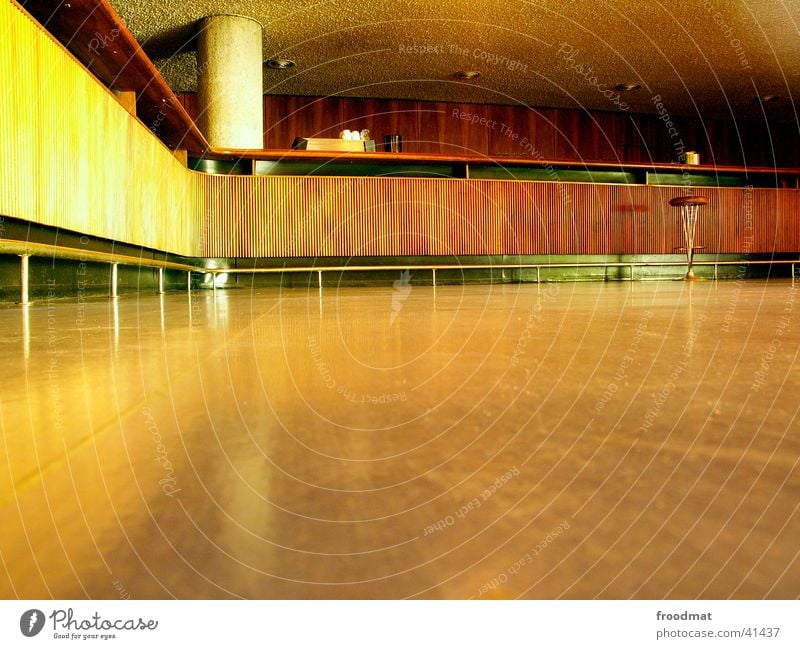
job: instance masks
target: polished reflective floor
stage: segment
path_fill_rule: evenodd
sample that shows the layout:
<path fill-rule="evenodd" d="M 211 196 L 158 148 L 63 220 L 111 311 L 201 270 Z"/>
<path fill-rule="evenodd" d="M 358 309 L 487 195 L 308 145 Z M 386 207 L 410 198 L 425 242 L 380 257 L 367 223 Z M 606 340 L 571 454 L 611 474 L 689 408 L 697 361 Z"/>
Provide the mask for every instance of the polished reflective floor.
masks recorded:
<path fill-rule="evenodd" d="M 0 308 L 0 428 L 0 596 L 29 598 L 797 598 L 800 594 L 800 289 L 788 281 L 658 282 L 428 287 L 400 278 L 393 287 L 236 290 L 39 303 Z"/>

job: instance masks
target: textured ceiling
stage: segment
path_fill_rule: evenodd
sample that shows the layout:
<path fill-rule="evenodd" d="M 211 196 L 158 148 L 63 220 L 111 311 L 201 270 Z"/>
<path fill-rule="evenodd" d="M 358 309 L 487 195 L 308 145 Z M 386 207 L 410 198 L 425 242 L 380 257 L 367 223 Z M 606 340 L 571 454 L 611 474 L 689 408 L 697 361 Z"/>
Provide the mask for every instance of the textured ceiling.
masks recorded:
<path fill-rule="evenodd" d="M 175 92 L 196 90 L 195 23 L 212 14 L 233 13 L 252 17 L 264 24 L 263 58 L 284 57 L 294 59 L 298 67 L 284 72 L 264 67 L 264 91 L 272 94 L 329 95 L 399 98 L 655 112 L 654 95 L 660 95 L 669 114 L 760 117 L 763 109 L 780 121 L 797 121 L 793 99 L 800 91 L 800 0 L 528 0 L 454 0 L 439 2 L 424 0 L 190 0 L 180 3 L 157 0 L 110 0 Z M 607 89 L 620 82 L 640 83 L 642 88 L 619 97 Z M 483 76 L 474 81 L 458 80 L 453 73 L 459 70 L 479 70 Z M 776 94 L 781 99 L 763 107 L 752 100 L 755 95 Z"/>

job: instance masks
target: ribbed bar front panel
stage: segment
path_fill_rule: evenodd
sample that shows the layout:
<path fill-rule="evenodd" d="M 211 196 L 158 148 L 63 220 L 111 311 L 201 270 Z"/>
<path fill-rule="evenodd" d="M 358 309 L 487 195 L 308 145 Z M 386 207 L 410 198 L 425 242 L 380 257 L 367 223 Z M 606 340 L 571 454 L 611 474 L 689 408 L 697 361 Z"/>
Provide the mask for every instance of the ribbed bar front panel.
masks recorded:
<path fill-rule="evenodd" d="M 290 177 L 280 176 L 252 177 L 204 176 L 206 216 L 209 237 L 203 255 L 219 257 L 376 256 L 417 255 L 573 255 L 668 254 L 683 243 L 678 210 L 669 206 L 669 199 L 687 193 L 683 187 L 413 178 Z M 711 203 L 700 211 L 697 240 L 711 253 L 757 253 L 800 251 L 800 222 L 797 190 L 738 188 L 698 188 L 694 194 L 708 197 Z"/>

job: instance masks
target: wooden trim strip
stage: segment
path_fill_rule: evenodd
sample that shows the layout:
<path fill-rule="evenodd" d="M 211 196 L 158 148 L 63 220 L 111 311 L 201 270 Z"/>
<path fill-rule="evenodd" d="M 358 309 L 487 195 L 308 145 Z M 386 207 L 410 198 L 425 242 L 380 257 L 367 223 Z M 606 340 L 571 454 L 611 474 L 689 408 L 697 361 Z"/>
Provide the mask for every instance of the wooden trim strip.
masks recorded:
<path fill-rule="evenodd" d="M 183 106 L 111 5 L 107 0 L 21 0 L 12 0 L 13 4 L 38 24 L 61 47 L 69 51 L 78 64 L 110 87 L 137 91 L 137 112 L 141 122 L 149 129 L 154 128 L 170 148 L 182 148 L 201 153 L 209 148 L 208 143 Z"/>
<path fill-rule="evenodd" d="M 107 263 L 197 272 L 210 272 L 209 270 L 197 265 L 185 264 L 150 258 L 95 251 L 55 245 L 4 239 L 0 239 L 0 253 L 23 256 L 33 256 L 73 260 L 87 262 Z"/>
<path fill-rule="evenodd" d="M 686 258 L 682 254 L 674 260 L 617 262 L 592 261 L 569 263 L 541 263 L 519 264 L 508 263 L 478 264 L 413 264 L 330 266 L 290 266 L 266 268 L 204 268 L 196 270 L 206 273 L 217 274 L 249 274 L 299 272 L 347 272 L 370 271 L 425 270 L 504 269 L 593 268 L 632 267 L 679 267 L 686 266 Z M 700 261 L 694 260 L 693 265 L 701 266 L 750 265 L 791 265 L 800 264 L 800 259 L 714 261 L 706 260 Z"/>

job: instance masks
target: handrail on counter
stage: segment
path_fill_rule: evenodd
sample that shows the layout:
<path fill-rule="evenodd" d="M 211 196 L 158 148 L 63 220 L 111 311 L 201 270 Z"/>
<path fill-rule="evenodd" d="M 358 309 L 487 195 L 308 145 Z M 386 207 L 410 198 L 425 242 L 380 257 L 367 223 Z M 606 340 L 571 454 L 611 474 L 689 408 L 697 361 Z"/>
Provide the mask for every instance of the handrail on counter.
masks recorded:
<path fill-rule="evenodd" d="M 668 267 L 685 265 L 684 261 L 650 261 L 608 262 L 589 261 L 577 263 L 499 263 L 473 264 L 412 264 L 345 266 L 318 266 L 233 269 L 228 268 L 202 269 L 205 273 L 248 274 L 297 272 L 317 273 L 319 289 L 323 287 L 322 272 L 340 272 L 407 270 L 432 270 L 432 286 L 436 286 L 436 271 L 444 270 L 493 269 L 519 269 L 536 270 L 536 283 L 541 283 L 541 269 L 564 268 L 608 268 L 621 267 L 630 269 L 629 280 L 634 281 L 633 267 Z M 795 265 L 800 263 L 800 259 L 787 259 L 783 260 L 742 260 L 720 261 L 693 261 L 695 266 L 714 266 L 714 280 L 718 280 L 718 267 L 729 265 L 759 265 L 790 264 L 792 281 L 795 282 Z"/>
<path fill-rule="evenodd" d="M 111 253 L 41 243 L 4 239 L 0 239 L 0 253 L 5 254 L 17 255 L 21 258 L 20 275 L 20 305 L 30 303 L 29 292 L 29 258 L 33 256 L 75 260 L 83 262 L 109 263 L 111 267 L 110 296 L 117 297 L 117 273 L 118 265 L 158 268 L 158 294 L 164 293 L 164 269 L 188 271 L 187 287 L 191 290 L 191 272 L 206 272 L 202 267 L 164 260 Z"/>
<path fill-rule="evenodd" d="M 201 273 L 215 275 L 232 274 L 291 273 L 298 272 L 317 273 L 318 289 L 323 289 L 322 274 L 330 272 L 386 271 L 399 270 L 429 270 L 432 274 L 431 286 L 436 287 L 436 271 L 451 270 L 487 269 L 523 269 L 536 270 L 536 282 L 541 283 L 541 269 L 564 268 L 607 268 L 624 267 L 630 269 L 629 280 L 635 280 L 633 268 L 683 266 L 682 262 L 672 261 L 650 261 L 606 262 L 590 261 L 575 263 L 494 263 L 472 264 L 431 264 L 340 266 L 309 266 L 258 268 L 212 268 L 157 259 L 80 249 L 70 247 L 14 240 L 0 239 L 0 254 L 19 255 L 21 262 L 20 305 L 30 304 L 28 270 L 30 256 L 57 258 L 111 264 L 109 297 L 117 298 L 117 265 L 121 265 L 158 268 L 158 294 L 164 294 L 164 269 L 187 271 L 187 291 L 191 291 L 191 273 Z M 718 267 L 729 265 L 759 265 L 790 264 L 793 285 L 795 281 L 795 266 L 800 263 L 800 259 L 773 260 L 694 261 L 695 266 L 714 266 L 714 280 L 718 280 Z M 216 292 L 217 286 L 214 278 L 211 288 Z"/>

